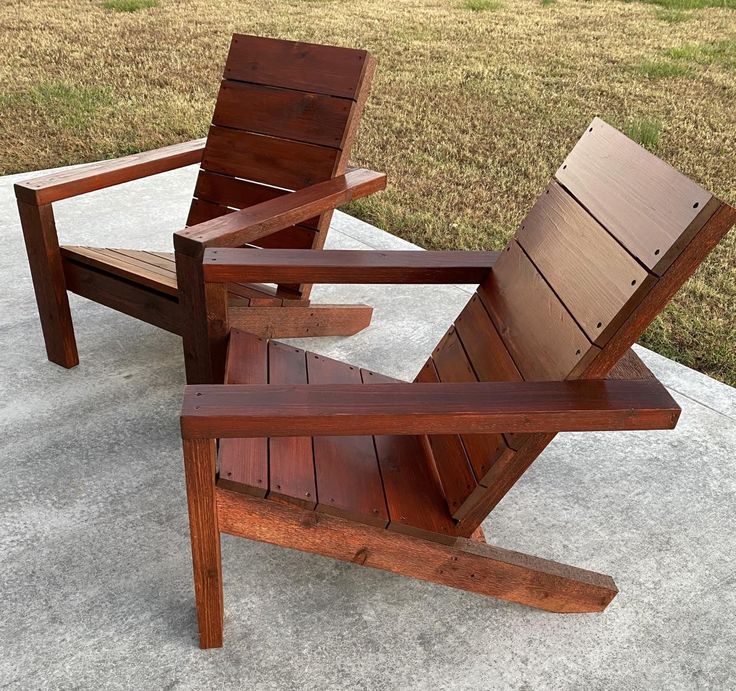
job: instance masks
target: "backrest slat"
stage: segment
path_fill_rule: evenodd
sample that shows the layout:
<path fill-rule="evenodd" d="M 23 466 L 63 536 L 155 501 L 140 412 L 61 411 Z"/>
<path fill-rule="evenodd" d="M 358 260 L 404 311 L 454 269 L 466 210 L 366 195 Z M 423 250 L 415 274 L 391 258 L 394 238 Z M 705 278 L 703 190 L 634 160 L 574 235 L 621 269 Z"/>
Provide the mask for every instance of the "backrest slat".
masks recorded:
<path fill-rule="evenodd" d="M 556 173 L 557 180 L 633 255 L 645 266 L 660 276 L 710 216 L 718 202 L 710 193 L 600 119 L 596 117 Z"/>

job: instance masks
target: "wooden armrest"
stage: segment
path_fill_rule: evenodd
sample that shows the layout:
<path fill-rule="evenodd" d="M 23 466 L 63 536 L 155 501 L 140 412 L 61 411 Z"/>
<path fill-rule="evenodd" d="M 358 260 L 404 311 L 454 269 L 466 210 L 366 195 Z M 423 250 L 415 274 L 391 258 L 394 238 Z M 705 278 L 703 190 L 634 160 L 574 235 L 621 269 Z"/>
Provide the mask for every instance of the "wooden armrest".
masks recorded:
<path fill-rule="evenodd" d="M 212 249 L 205 250 L 203 271 L 206 282 L 329 283 L 407 284 L 412 283 L 482 283 L 501 252 L 441 251 L 308 250 Z"/>
<path fill-rule="evenodd" d="M 656 380 L 584 380 L 564 382 L 417 383 L 350 385 L 202 385 L 186 387 L 181 419 L 183 438 L 400 434 L 428 434 L 668 429 L 675 427 L 680 409 L 664 387 Z"/>
<path fill-rule="evenodd" d="M 175 251 L 200 258 L 207 246 L 238 247 L 288 227 L 302 222 L 354 199 L 362 197 L 386 188 L 386 174 L 363 169 L 353 169 L 343 175 L 275 198 L 179 231 L 174 234 Z"/>
<path fill-rule="evenodd" d="M 120 158 L 98 162 L 20 182 L 15 185 L 16 197 L 20 200 L 40 206 L 93 191 L 200 162 L 206 139 L 198 139 Z"/>

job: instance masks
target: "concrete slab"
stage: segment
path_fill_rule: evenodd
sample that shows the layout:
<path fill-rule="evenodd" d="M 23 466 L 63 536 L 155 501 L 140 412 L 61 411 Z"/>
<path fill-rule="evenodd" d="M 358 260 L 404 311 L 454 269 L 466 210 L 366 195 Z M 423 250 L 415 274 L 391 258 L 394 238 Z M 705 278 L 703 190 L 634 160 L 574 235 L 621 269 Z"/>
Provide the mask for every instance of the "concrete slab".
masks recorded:
<path fill-rule="evenodd" d="M 0 179 L 0 276 L 1 390 L 0 551 L 0 686 L 12 688 L 247 688 L 634 689 L 727 688 L 736 673 L 735 499 L 736 491 L 736 391 L 642 348 L 638 351 L 684 407 L 676 432 L 560 435 L 484 525 L 491 543 L 613 574 L 622 593 L 601 615 L 553 615 L 317 557 L 232 538 L 223 539 L 226 610 L 226 648 L 204 653 L 197 648 L 185 501 L 177 421 L 183 374 L 178 338 L 82 299 L 72 298 L 82 365 L 69 372 L 46 362 L 12 191 L 12 183 L 23 175 Z M 354 338 L 310 341 L 310 348 L 397 376 L 411 378 L 468 296 L 463 287 L 342 287 L 319 287 L 315 298 L 365 301 L 377 306 L 375 324 Z M 185 169 L 58 204 L 57 221 L 63 239 L 81 244 L 169 250 L 171 232 L 183 225 L 196 171 Z M 329 247 L 412 247 L 407 243 L 341 213 L 336 217 Z"/>

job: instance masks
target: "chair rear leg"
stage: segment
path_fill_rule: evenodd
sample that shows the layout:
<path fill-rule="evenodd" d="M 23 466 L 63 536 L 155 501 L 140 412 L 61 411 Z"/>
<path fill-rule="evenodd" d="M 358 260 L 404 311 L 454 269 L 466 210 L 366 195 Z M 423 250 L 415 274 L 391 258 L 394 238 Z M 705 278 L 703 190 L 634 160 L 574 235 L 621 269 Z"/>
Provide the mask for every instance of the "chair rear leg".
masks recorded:
<path fill-rule="evenodd" d="M 49 360 L 66 368 L 75 367 L 79 362 L 78 354 L 67 293 L 61 254 L 51 205 L 37 205 L 18 200 L 19 211 L 46 350 Z"/>
<path fill-rule="evenodd" d="M 220 538 L 217 516 L 215 492 L 216 446 L 214 439 L 183 440 L 183 446 L 191 541 L 196 605 L 201 648 L 221 647 L 223 643 L 223 626 L 224 610 L 221 565 Z"/>

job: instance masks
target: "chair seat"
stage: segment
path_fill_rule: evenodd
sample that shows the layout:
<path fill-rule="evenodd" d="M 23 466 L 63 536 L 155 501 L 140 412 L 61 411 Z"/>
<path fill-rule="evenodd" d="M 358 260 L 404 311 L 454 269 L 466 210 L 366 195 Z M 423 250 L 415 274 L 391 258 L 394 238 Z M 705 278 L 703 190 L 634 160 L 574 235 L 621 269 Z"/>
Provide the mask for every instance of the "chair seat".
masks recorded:
<path fill-rule="evenodd" d="M 323 436 L 298 438 L 220 439 L 218 486 L 228 489 L 298 506 L 405 533 L 452 543 L 456 536 L 455 525 L 435 471 L 429 444 L 424 436 Z M 379 383 L 397 380 L 282 343 L 261 338 L 236 330 L 231 332 L 225 383 L 240 384 L 276 384 Z"/>
<path fill-rule="evenodd" d="M 61 246 L 61 253 L 64 260 L 84 265 L 166 295 L 178 298 L 178 289 L 174 253 L 76 246 Z M 267 285 L 241 284 L 230 284 L 229 289 L 231 303 L 246 306 L 251 304 L 280 306 L 284 301 L 276 295 L 276 289 Z"/>

